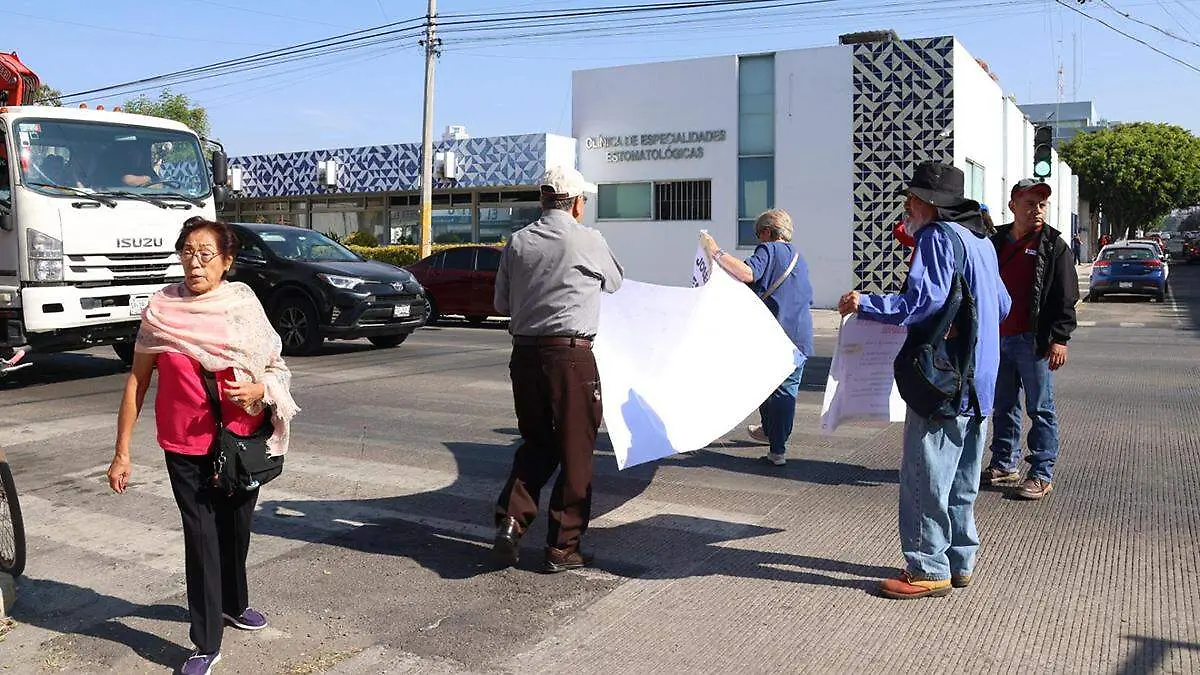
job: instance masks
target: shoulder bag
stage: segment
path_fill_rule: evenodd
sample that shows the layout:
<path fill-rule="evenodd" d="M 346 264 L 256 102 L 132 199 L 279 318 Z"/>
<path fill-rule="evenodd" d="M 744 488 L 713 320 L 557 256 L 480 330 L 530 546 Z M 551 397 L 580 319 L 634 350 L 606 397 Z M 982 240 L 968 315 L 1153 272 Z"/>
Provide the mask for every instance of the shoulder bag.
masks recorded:
<path fill-rule="evenodd" d="M 240 491 L 252 491 L 269 482 L 281 474 L 284 463 L 284 456 L 272 456 L 268 454 L 267 441 L 274 432 L 268 408 L 261 427 L 250 435 L 243 436 L 230 431 L 223 423 L 216 378 L 214 374 L 202 369 L 205 388 L 217 427 L 217 432 L 210 453 L 213 464 L 209 484 L 212 489 L 227 496 Z"/>

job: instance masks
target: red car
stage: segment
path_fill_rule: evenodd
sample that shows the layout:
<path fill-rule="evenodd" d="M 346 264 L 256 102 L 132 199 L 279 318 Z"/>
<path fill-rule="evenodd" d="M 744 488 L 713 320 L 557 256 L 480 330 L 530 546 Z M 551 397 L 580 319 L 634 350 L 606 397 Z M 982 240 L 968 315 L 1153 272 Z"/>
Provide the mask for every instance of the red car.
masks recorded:
<path fill-rule="evenodd" d="M 496 275 L 501 257 L 501 249 L 494 246 L 477 245 L 455 247 L 436 253 L 406 267 L 424 287 L 427 306 L 427 324 L 434 324 L 438 318 L 450 315 L 462 316 L 473 325 L 480 325 L 488 316 L 501 316 L 493 306 Z"/>

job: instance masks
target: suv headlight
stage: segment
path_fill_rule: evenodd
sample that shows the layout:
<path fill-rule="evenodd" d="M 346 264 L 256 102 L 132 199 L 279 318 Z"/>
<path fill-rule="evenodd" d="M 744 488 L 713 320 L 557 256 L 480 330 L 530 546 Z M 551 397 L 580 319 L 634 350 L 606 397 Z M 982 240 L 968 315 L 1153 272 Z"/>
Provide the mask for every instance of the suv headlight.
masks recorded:
<path fill-rule="evenodd" d="M 27 230 L 27 241 L 29 250 L 28 257 L 35 281 L 44 282 L 63 281 L 63 241 L 35 230 Z"/>
<path fill-rule="evenodd" d="M 349 290 L 351 290 L 366 282 L 362 278 L 344 276 L 320 273 L 316 276 L 335 288 Z"/>

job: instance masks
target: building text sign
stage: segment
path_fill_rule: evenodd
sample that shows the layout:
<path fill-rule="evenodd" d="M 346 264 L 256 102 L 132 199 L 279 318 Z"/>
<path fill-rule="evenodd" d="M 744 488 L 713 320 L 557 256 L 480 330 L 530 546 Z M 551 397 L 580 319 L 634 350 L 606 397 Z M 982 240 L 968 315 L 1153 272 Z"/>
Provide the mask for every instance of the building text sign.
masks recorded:
<path fill-rule="evenodd" d="M 725 142 L 727 135 L 726 130 L 710 130 L 708 131 L 693 131 L 616 135 L 602 135 L 584 138 L 584 147 L 588 150 L 607 150 L 606 159 L 609 163 L 640 161 L 698 159 L 703 158 L 706 144 Z"/>

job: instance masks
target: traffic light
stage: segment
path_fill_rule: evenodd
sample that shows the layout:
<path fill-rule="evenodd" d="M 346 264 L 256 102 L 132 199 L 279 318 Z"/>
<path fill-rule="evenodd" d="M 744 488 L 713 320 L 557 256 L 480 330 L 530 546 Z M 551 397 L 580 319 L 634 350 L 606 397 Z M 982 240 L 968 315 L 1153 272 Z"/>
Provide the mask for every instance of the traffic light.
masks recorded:
<path fill-rule="evenodd" d="M 1050 176 L 1053 164 L 1052 147 L 1054 132 L 1053 125 L 1040 125 L 1035 128 L 1034 140 L 1033 171 L 1034 177 L 1043 179 Z"/>

